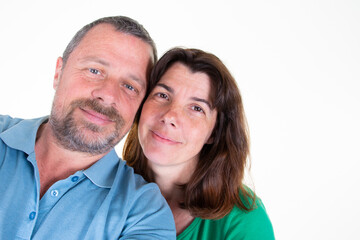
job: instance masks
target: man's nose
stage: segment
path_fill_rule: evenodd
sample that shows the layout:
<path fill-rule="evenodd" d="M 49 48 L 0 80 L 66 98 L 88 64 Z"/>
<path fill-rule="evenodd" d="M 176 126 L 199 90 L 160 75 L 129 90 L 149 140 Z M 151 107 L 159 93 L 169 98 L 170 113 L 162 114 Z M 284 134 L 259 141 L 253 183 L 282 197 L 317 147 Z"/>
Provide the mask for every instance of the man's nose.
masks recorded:
<path fill-rule="evenodd" d="M 101 103 L 107 106 L 116 105 L 116 100 L 118 97 L 119 91 L 118 87 L 119 88 L 118 84 L 115 84 L 113 80 L 112 82 L 111 79 L 107 79 L 103 81 L 103 83 L 96 87 L 92 92 L 92 97 L 99 100 Z"/>

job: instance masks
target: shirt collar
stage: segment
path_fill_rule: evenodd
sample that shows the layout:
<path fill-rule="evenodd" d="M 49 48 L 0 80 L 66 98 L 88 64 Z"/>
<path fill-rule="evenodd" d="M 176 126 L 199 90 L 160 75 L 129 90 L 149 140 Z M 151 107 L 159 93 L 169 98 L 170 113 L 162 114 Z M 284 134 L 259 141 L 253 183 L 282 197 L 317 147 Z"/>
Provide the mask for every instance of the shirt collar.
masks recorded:
<path fill-rule="evenodd" d="M 35 119 L 23 120 L 1 133 L 0 134 L 0 138 L 10 147 L 24 152 L 29 155 L 34 152 L 35 144 L 36 137 L 38 129 L 40 125 L 48 120 L 48 116 Z M 93 183 L 99 187 L 106 188 L 111 188 L 117 171 L 117 165 L 120 164 L 120 160 L 113 148 L 111 151 L 99 160 L 89 168 L 84 171 L 84 173 Z"/>
<path fill-rule="evenodd" d="M 112 185 L 118 169 L 117 165 L 118 166 L 119 165 L 121 160 L 120 159 L 117 155 L 114 149 L 111 150 L 111 151 L 99 160 L 89 168 L 84 171 L 84 173 L 91 181 L 92 182 L 99 187 L 106 188 L 111 188 Z"/>
<path fill-rule="evenodd" d="M 29 155 L 34 151 L 36 137 L 38 129 L 40 125 L 48 120 L 48 116 L 39 118 L 26 120 L 21 121 L 15 125 L 9 128 L 0 134 L 0 138 L 10 147 L 24 152 Z"/>

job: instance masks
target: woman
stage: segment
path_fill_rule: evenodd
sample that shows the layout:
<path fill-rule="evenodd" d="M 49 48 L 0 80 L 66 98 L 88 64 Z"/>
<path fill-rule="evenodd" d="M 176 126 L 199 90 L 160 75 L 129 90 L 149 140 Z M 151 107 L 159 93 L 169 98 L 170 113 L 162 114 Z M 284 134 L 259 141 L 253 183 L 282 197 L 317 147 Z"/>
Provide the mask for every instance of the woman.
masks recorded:
<path fill-rule="evenodd" d="M 178 239 L 274 239 L 272 226 L 261 201 L 253 192 L 242 183 L 249 153 L 249 144 L 247 128 L 241 97 L 235 81 L 228 70 L 216 56 L 196 49 L 175 48 L 164 54 L 155 67 L 151 75 L 147 98 L 141 110 L 141 115 L 137 117 L 125 143 L 123 156 L 132 167 L 148 181 L 156 182 L 171 208 L 175 221 Z"/>

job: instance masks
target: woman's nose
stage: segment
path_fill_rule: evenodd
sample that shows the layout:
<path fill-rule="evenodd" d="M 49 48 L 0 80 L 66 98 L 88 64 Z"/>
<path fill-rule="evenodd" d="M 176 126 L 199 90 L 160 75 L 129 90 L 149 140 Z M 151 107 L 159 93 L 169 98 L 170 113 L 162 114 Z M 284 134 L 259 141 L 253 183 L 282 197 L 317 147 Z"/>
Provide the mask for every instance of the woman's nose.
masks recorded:
<path fill-rule="evenodd" d="M 163 114 L 161 118 L 161 122 L 175 128 L 179 127 L 180 123 L 181 115 L 181 111 L 180 107 L 176 106 L 169 106 L 165 111 Z"/>

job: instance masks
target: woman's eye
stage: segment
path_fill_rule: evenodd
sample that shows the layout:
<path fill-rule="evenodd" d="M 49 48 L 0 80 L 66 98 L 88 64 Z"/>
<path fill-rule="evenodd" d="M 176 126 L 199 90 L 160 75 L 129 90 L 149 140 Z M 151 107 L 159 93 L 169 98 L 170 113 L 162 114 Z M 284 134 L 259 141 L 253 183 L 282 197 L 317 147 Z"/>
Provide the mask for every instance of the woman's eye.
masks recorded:
<path fill-rule="evenodd" d="M 89 72 L 93 74 L 100 74 L 100 71 L 98 70 L 93 68 L 89 68 Z"/>
<path fill-rule="evenodd" d="M 157 93 L 156 95 L 161 98 L 168 99 L 168 96 L 164 93 Z"/>
<path fill-rule="evenodd" d="M 198 112 L 204 112 L 202 108 L 198 106 L 194 106 L 192 107 L 193 109 L 194 110 Z"/>

